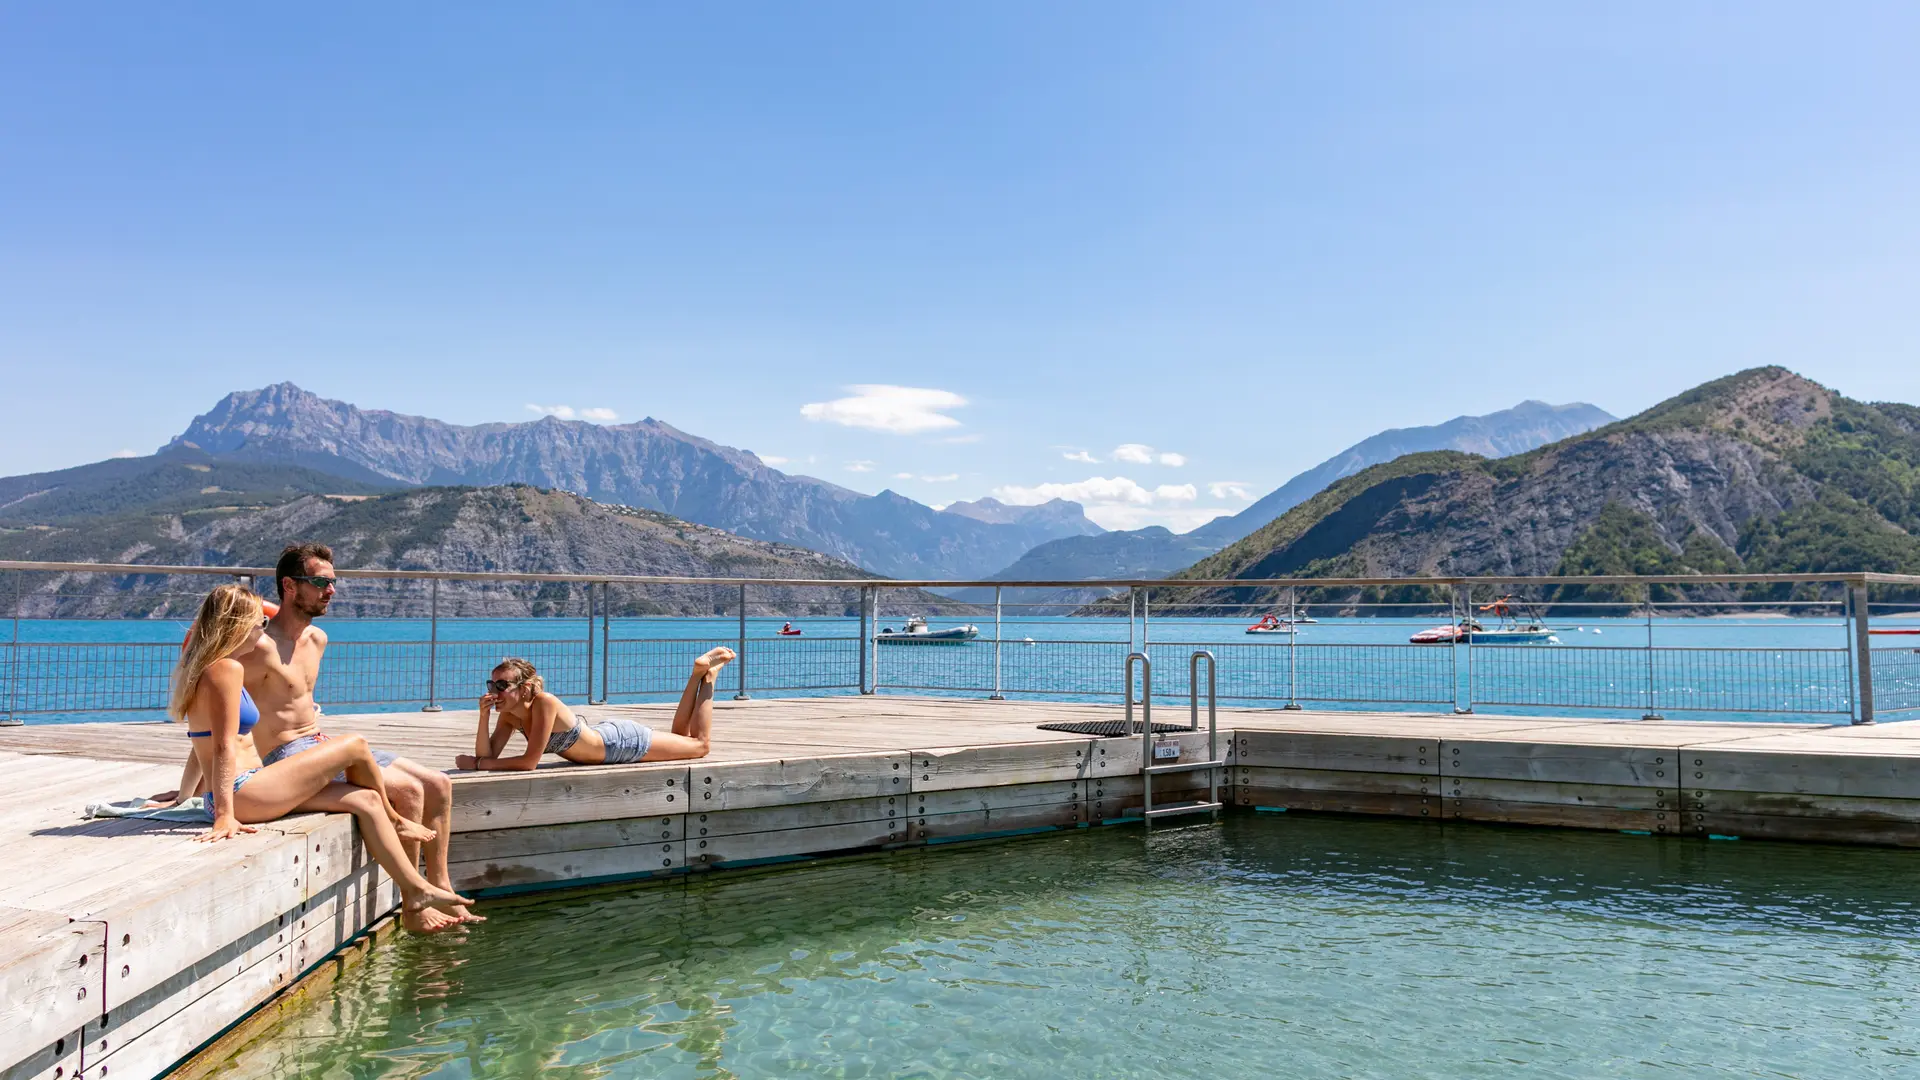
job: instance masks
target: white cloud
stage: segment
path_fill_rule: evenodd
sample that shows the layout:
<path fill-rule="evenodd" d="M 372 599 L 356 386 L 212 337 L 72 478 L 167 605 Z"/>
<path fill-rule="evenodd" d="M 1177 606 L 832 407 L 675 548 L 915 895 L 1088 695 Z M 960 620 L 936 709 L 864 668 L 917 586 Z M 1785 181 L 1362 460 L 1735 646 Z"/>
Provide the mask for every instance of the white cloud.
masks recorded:
<path fill-rule="evenodd" d="M 1255 498 L 1250 486 L 1247 482 L 1229 480 L 1210 482 L 1207 486 L 1208 493 L 1215 499 L 1230 498 L 1249 502 Z"/>
<path fill-rule="evenodd" d="M 756 455 L 761 462 L 770 467 L 778 467 L 789 463 L 791 459 L 783 456 L 773 455 Z"/>
<path fill-rule="evenodd" d="M 1182 531 L 1198 526 L 1227 511 L 1216 509 L 1204 510 L 1186 505 L 1198 499 L 1198 489 L 1192 484 L 1164 485 L 1148 488 L 1127 477 L 1095 477 L 1071 483 L 1044 483 L 1032 486 L 1008 485 L 994 488 L 991 494 L 1003 502 L 1013 505 L 1036 505 L 1057 497 L 1082 504 L 1089 518 L 1107 529 L 1125 529 L 1156 524 Z"/>
<path fill-rule="evenodd" d="M 894 474 L 894 479 L 901 480 L 910 480 L 914 478 L 914 474 L 909 472 L 902 472 Z"/>
<path fill-rule="evenodd" d="M 1174 452 L 1163 452 L 1158 455 L 1159 463 L 1166 466 L 1179 467 L 1186 465 L 1187 461 L 1184 455 Z"/>
<path fill-rule="evenodd" d="M 847 471 L 857 473 L 865 473 L 873 471 L 876 463 L 869 460 L 858 460 L 846 462 L 844 467 Z"/>
<path fill-rule="evenodd" d="M 1088 464 L 1097 464 L 1100 460 L 1084 449 L 1062 454 L 1063 458 L 1067 461 Z"/>
<path fill-rule="evenodd" d="M 843 426 L 907 435 L 958 427 L 960 422 L 942 411 L 968 405 L 967 399 L 949 391 L 878 384 L 862 384 L 845 387 L 853 396 L 827 402 L 804 404 L 800 414 L 808 420 L 835 423 Z"/>
<path fill-rule="evenodd" d="M 598 422 L 611 422 L 619 417 L 614 410 L 603 407 L 587 407 L 578 409 L 569 405 L 542 405 L 529 403 L 524 407 L 530 411 L 543 416 L 550 416 L 564 420 L 581 419 Z"/>
<path fill-rule="evenodd" d="M 110 458 L 119 459 L 136 458 L 142 456 L 138 452 L 131 449 L 122 449 L 110 455 Z"/>
<path fill-rule="evenodd" d="M 1135 464 L 1151 464 L 1153 460 L 1153 447 L 1144 444 L 1134 443 L 1127 443 L 1116 447 L 1112 452 L 1113 461 Z"/>
<path fill-rule="evenodd" d="M 953 482 L 959 480 L 959 474 L 955 473 L 948 474 L 928 475 L 923 475 L 919 477 L 920 481 L 931 483 L 940 483 Z"/>

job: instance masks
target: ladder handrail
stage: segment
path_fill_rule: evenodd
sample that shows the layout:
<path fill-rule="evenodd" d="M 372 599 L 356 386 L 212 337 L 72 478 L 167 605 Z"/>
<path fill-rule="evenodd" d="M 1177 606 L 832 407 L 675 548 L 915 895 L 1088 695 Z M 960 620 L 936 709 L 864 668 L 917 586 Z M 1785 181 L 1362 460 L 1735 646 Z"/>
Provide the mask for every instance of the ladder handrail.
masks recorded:
<path fill-rule="evenodd" d="M 1133 719 L 1133 669 L 1135 660 L 1140 661 L 1142 672 L 1142 711 L 1145 732 L 1151 735 L 1151 660 L 1146 654 L 1139 652 L 1128 653 L 1123 665 L 1123 699 L 1125 703 L 1125 725 L 1123 734 L 1131 734 Z"/>

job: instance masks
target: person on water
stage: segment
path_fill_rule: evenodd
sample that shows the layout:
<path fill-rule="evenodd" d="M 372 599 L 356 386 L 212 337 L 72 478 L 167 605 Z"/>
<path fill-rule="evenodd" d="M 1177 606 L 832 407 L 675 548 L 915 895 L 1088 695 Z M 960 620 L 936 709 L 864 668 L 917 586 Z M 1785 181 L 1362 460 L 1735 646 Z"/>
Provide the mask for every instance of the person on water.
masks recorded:
<path fill-rule="evenodd" d="M 529 660 L 508 657 L 492 670 L 485 695 L 480 698 L 474 755 L 457 755 L 454 765 L 461 770 L 522 771 L 535 769 L 544 755 L 551 752 L 572 763 L 590 765 L 698 759 L 709 754 L 715 675 L 736 656 L 731 648 L 717 647 L 697 658 L 676 710 L 671 731 L 662 733 L 628 718 L 613 718 L 592 722 L 570 711 L 558 697 L 544 690 L 543 680 Z M 502 756 L 516 731 L 525 739 L 525 750 L 516 757 Z"/>

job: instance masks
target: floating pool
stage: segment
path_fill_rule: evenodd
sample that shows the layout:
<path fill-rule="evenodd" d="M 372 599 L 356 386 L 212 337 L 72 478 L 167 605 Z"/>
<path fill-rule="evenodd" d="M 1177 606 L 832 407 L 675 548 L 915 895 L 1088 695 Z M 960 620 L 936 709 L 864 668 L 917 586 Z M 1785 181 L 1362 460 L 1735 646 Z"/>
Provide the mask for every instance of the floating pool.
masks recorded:
<path fill-rule="evenodd" d="M 784 1077 L 1485 1077 L 1920 1077 L 1920 903 L 1911 884 L 1917 856 L 1902 851 L 1706 841 L 1264 814 L 1151 834 L 1132 827 L 1075 830 L 960 849 L 921 850 L 487 905 L 492 920 L 459 942 L 401 937 L 215 1072 L 218 1077 Z"/>

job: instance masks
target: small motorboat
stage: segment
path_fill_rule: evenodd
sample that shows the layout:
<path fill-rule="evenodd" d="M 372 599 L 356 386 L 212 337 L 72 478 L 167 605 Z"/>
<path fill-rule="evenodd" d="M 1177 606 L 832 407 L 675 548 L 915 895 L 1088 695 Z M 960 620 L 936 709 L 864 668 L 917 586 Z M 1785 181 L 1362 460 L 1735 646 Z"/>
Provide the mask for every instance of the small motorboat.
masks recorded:
<path fill-rule="evenodd" d="M 1297 628 L 1293 623 L 1283 620 L 1272 614 L 1267 614 L 1257 623 L 1246 628 L 1245 633 L 1250 635 L 1269 634 L 1278 634 L 1291 635 L 1297 633 Z"/>
<path fill-rule="evenodd" d="M 776 632 L 780 636 L 802 636 L 803 630 L 796 628 L 789 622 Z"/>
<path fill-rule="evenodd" d="M 897 631 L 888 626 L 875 635 L 875 643 L 928 645 L 947 644 L 965 644 L 978 636 L 978 628 L 972 625 L 964 625 L 936 630 L 930 628 L 925 619 L 917 615 L 909 616 L 903 630 Z"/>
<path fill-rule="evenodd" d="M 1449 624 L 1431 628 L 1418 632 L 1411 636 L 1410 642 L 1416 644 L 1452 644 L 1458 641 L 1466 641 L 1473 632 L 1479 629 L 1479 625 L 1470 619 L 1458 624 Z"/>
<path fill-rule="evenodd" d="M 1495 615 L 1499 621 L 1490 629 L 1471 616 L 1457 623 L 1431 628 L 1412 635 L 1410 641 L 1416 644 L 1452 644 L 1456 642 L 1486 645 L 1560 644 L 1553 629 L 1544 625 L 1535 613 L 1509 595 L 1490 604 L 1481 606 L 1478 611 Z"/>

